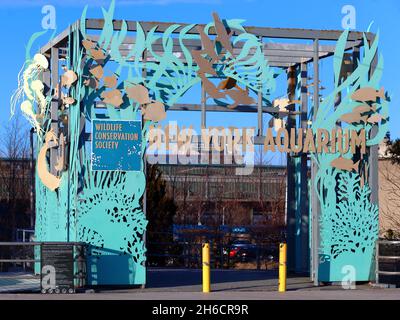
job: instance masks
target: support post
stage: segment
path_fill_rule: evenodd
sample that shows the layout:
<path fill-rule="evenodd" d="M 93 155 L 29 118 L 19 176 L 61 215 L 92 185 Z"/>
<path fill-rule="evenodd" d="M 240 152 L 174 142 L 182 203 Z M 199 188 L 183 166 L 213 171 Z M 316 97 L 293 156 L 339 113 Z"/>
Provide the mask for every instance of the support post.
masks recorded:
<path fill-rule="evenodd" d="M 301 261 L 300 270 L 303 272 L 309 272 L 310 268 L 309 259 L 310 255 L 309 232 L 309 205 L 308 182 L 308 169 L 307 160 L 308 156 L 307 153 L 302 153 L 300 161 L 300 204 L 301 218 L 300 235 Z M 308 75 L 307 70 L 307 63 L 303 63 L 300 65 L 301 79 L 301 129 L 303 132 L 303 139 L 307 128 L 308 103 L 307 86 L 307 79 Z"/>
<path fill-rule="evenodd" d="M 145 217 L 147 218 L 147 164 L 146 149 L 144 151 L 143 160 L 143 164 L 144 166 L 143 171 L 145 178 L 145 182 L 146 180 L 143 196 L 143 212 Z M 146 49 L 143 53 L 142 58 L 142 66 L 143 64 L 142 74 L 143 80 L 145 80 L 147 76 L 146 62 L 147 60 L 147 53 Z M 147 230 L 146 228 L 143 234 L 143 242 L 145 247 L 146 247 L 147 237 Z M 141 285 L 141 289 L 144 289 L 146 284 L 145 283 Z M 143 129 L 143 124 L 145 123 L 143 120 L 143 116 L 142 119 L 142 131 Z M 146 275 L 146 280 L 147 278 L 147 268 L 145 269 Z"/>
<path fill-rule="evenodd" d="M 257 109 L 258 124 L 258 128 L 257 135 L 259 136 L 263 136 L 263 119 L 262 102 L 262 92 L 258 92 Z"/>
<path fill-rule="evenodd" d="M 201 126 L 202 128 L 206 128 L 206 93 L 204 85 L 202 83 L 201 88 Z"/>
<path fill-rule="evenodd" d="M 371 203 L 375 205 L 379 208 L 379 144 L 369 147 L 369 160 L 368 158 L 369 165 L 369 177 L 368 182 L 371 190 L 370 199 Z M 371 78 L 377 66 L 378 62 L 378 51 L 377 51 L 372 61 L 369 73 L 369 77 Z M 378 283 L 379 279 L 379 275 L 377 272 L 379 268 L 379 263 L 378 259 L 379 251 L 376 251 L 375 254 L 376 264 L 375 268 L 376 282 Z M 370 134 L 370 138 L 375 137 L 378 133 L 378 126 L 375 124 L 371 129 Z M 378 233 L 379 231 L 379 217 L 378 219 Z M 377 240 L 377 248 L 380 246 Z M 379 241 L 379 235 L 378 238 Z"/>
<path fill-rule="evenodd" d="M 204 243 L 202 247 L 202 271 L 203 289 L 203 293 L 209 293 L 210 291 L 210 250 L 209 243 Z"/>
<path fill-rule="evenodd" d="M 378 173 L 378 151 L 379 145 L 374 145 L 370 147 L 369 164 L 369 170 L 370 168 L 369 177 L 369 183 L 371 190 L 371 195 L 370 197 L 371 203 L 377 205 L 379 208 L 379 195 L 378 178 L 379 180 Z M 372 77 L 377 65 L 378 61 L 378 53 L 377 51 L 371 63 L 369 77 Z M 371 130 L 370 134 L 370 138 L 373 138 L 378 132 L 378 126 L 374 125 Z"/>
<path fill-rule="evenodd" d="M 59 82 L 59 49 L 52 46 L 51 51 L 51 85 L 53 90 L 52 95 L 50 111 L 51 126 L 51 130 L 52 130 L 56 137 L 58 137 L 58 110 L 60 93 Z M 50 148 L 50 171 L 53 175 L 57 174 L 55 167 L 57 162 L 58 148 Z"/>
<path fill-rule="evenodd" d="M 257 97 L 257 110 L 258 124 L 258 128 L 257 135 L 259 136 L 263 136 L 263 119 L 262 100 L 262 90 L 263 88 L 261 87 Z M 259 39 L 260 43 L 263 43 L 263 39 L 261 36 Z"/>
<path fill-rule="evenodd" d="M 296 176 L 295 159 L 291 153 L 287 153 L 287 208 L 286 212 L 287 230 L 288 263 L 288 271 L 292 272 L 296 271 L 296 237 L 296 194 L 295 190 L 296 186 Z M 287 81 L 287 90 L 288 98 L 291 102 L 295 99 L 296 77 L 296 70 L 293 66 L 288 68 Z M 286 127 L 290 134 L 291 128 L 296 128 L 296 116 L 290 113 L 295 111 L 295 105 L 293 103 L 287 107 L 289 114 Z"/>
<path fill-rule="evenodd" d="M 319 258 L 319 245 L 320 241 L 319 236 L 319 203 L 317 195 L 315 189 L 315 180 L 318 168 L 316 163 L 312 159 L 311 170 L 311 182 L 312 216 L 312 274 L 314 285 L 318 286 L 319 282 L 318 278 Z M 316 116 L 319 106 L 319 39 L 314 39 L 314 52 L 313 63 L 314 83 L 313 106 L 313 120 L 315 121 Z"/>
<path fill-rule="evenodd" d="M 280 292 L 284 292 L 286 291 L 287 281 L 287 268 L 286 264 L 287 260 L 287 247 L 286 243 L 280 243 L 279 248 L 279 278 L 278 291 Z"/>

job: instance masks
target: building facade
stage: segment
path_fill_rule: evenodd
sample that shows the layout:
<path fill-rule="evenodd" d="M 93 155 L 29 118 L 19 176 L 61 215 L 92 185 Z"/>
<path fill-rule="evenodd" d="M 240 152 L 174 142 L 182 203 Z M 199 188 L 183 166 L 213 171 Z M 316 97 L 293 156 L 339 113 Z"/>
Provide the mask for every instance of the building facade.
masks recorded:
<path fill-rule="evenodd" d="M 286 166 L 255 166 L 250 175 L 235 175 L 238 166 L 232 165 L 206 165 L 202 164 L 192 165 L 166 164 L 158 164 L 168 185 L 169 192 L 176 202 L 178 208 L 175 224 L 202 224 L 214 226 L 223 225 L 270 225 L 283 226 L 285 222 L 286 180 Z"/>
<path fill-rule="evenodd" d="M 33 202 L 32 185 L 31 164 L 29 159 L 16 159 L 2 158 L 0 161 L 0 241 L 11 241 L 16 240 L 16 232 L 17 228 L 29 228 L 33 226 Z"/>

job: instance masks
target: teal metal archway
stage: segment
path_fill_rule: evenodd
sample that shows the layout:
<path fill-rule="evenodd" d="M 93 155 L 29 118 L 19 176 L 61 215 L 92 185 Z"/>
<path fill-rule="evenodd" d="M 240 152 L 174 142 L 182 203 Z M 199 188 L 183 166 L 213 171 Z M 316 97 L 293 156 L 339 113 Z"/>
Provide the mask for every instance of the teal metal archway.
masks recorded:
<path fill-rule="evenodd" d="M 142 202 L 145 189 L 144 156 L 150 128 L 159 121 L 159 117 L 144 117 L 145 105 L 154 104 L 167 110 L 199 110 L 202 115 L 202 125 L 206 126 L 206 111 L 253 112 L 258 114 L 258 129 L 253 143 L 262 144 L 264 140 L 263 114 L 268 113 L 278 118 L 283 111 L 271 105 L 271 95 L 275 89 L 275 76 L 288 68 L 288 97 L 302 102 L 288 105 L 287 128 L 312 129 L 316 136 L 319 129 L 332 130 L 341 127 L 357 131 L 366 130 L 368 151 L 364 154 L 345 152 L 288 154 L 288 206 L 287 210 L 289 270 L 310 273 L 315 281 L 342 281 L 344 274 L 343 268 L 350 265 L 355 269 L 355 280 L 371 280 L 373 276 L 374 244 L 378 237 L 377 146 L 388 130 L 388 96 L 383 94 L 361 102 L 352 95 L 362 88 L 378 89 L 383 67 L 383 58 L 378 59 L 378 35 L 367 33 L 295 29 L 245 28 L 241 19 L 222 20 L 214 13 L 214 21 L 206 25 L 137 22 L 113 20 L 114 6 L 113 2 L 102 20 L 86 19 L 86 9 L 81 19 L 43 47 L 40 56 L 31 57 L 30 52 L 33 43 L 42 33 L 33 35 L 27 49 L 27 59 L 20 90 L 25 99 L 20 108 L 37 131 L 38 171 L 36 182 L 36 241 L 78 241 L 90 244 L 89 267 L 89 284 L 146 284 L 146 251 L 144 237 L 147 223 Z M 91 121 L 101 119 L 142 121 L 140 158 L 141 171 L 94 171 L 91 166 Z M 313 101 L 309 109 L 308 65 L 312 63 L 314 83 L 319 83 L 319 60 L 333 55 L 334 89 L 320 103 L 319 86 L 314 86 Z M 375 121 L 343 122 L 343 116 L 354 111 L 361 104 L 371 107 L 370 119 L 376 114 Z M 191 87 L 202 83 L 202 105 L 180 105 L 179 100 Z M 275 44 L 263 42 L 268 38 L 313 40 L 313 45 Z M 235 93 L 220 90 L 214 83 L 215 79 L 233 79 L 238 88 Z M 359 164 L 353 171 L 332 167 L 332 161 L 340 157 Z M 319 45 L 320 40 L 336 41 L 336 47 Z M 311 163 L 310 189 L 307 175 Z M 38 160 L 45 161 L 49 152 L 48 167 Z M 207 106 L 207 96 L 215 102 Z M 344 69 L 350 60 L 351 69 Z M 49 67 L 42 57 L 51 61 Z M 60 60 L 66 61 L 62 68 Z"/>

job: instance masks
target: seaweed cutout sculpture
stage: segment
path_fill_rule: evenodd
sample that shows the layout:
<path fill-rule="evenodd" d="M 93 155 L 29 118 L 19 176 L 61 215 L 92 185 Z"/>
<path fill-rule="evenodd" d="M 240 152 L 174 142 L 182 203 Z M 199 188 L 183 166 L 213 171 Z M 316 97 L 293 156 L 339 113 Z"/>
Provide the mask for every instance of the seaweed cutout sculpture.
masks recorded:
<path fill-rule="evenodd" d="M 367 249 L 371 249 L 375 245 L 376 235 L 378 232 L 378 207 L 370 202 L 369 198 L 371 191 L 368 185 L 360 186 L 360 178 L 358 174 L 347 172 L 343 172 L 339 174 L 337 191 L 338 201 L 336 210 L 333 216 L 327 217 L 325 219 L 331 219 L 332 232 L 331 237 L 332 244 L 331 247 L 331 253 L 334 259 L 343 252 L 360 253 L 365 253 Z"/>
<path fill-rule="evenodd" d="M 354 257 L 367 256 L 372 260 L 372 251 L 374 243 L 378 236 L 378 210 L 376 204 L 371 203 L 368 183 L 369 153 L 361 154 L 358 163 L 353 159 L 353 155 L 349 150 L 342 154 L 338 151 L 331 153 L 315 153 L 311 154 L 318 167 L 314 186 L 320 205 L 320 244 L 319 251 L 322 256 L 327 255 L 331 257 L 330 262 L 331 273 L 340 272 L 335 265 L 335 260 L 346 254 Z M 311 125 L 315 135 L 320 128 L 330 131 L 340 123 L 342 128 L 353 130 L 359 133 L 364 129 L 366 136 L 366 146 L 370 147 L 379 143 L 387 133 L 388 127 L 388 96 L 383 94 L 383 89 L 379 90 L 379 81 L 381 77 L 383 68 L 383 57 L 379 57 L 375 70 L 371 73 L 371 66 L 377 51 L 379 36 L 379 31 L 370 45 L 364 35 L 364 51 L 361 61 L 353 61 L 358 67 L 345 79 L 340 79 L 340 73 L 347 39 L 349 31 L 345 31 L 339 39 L 335 50 L 334 61 L 335 86 L 333 91 L 323 100 L 315 115 L 315 119 Z M 370 266 L 362 265 L 360 261 L 358 272 L 369 274 Z M 344 162 L 351 162 L 347 169 L 336 164 L 338 159 Z M 373 97 L 362 100 L 361 93 L 372 93 Z M 335 106 L 335 98 L 341 93 L 341 102 Z M 373 128 L 378 132 L 372 136 Z M 342 136 L 342 142 L 347 140 Z M 362 107 L 364 112 L 368 109 L 367 113 L 363 114 Z M 352 115 L 361 115 L 356 117 Z"/>
<path fill-rule="evenodd" d="M 97 266 L 107 262 L 110 254 L 128 259 L 131 273 L 128 282 L 138 284 L 145 282 L 145 247 L 143 239 L 147 223 L 141 202 L 145 190 L 144 157 L 149 128 L 165 116 L 165 109 L 177 102 L 188 90 L 198 83 L 216 75 L 227 81 L 233 79 L 238 87 L 233 92 L 241 99 L 233 99 L 237 105 L 251 90 L 254 94 L 260 93 L 265 102 L 275 87 L 274 74 L 263 54 L 263 44 L 258 38 L 246 32 L 242 26 L 242 20 L 221 20 L 215 14 L 214 22 L 201 29 L 201 35 L 194 35 L 189 32 L 196 25 L 170 25 L 160 37 L 155 26 L 145 34 L 139 22 L 136 26 L 136 36 L 134 44 L 125 47 L 129 41 L 127 24 L 124 20 L 119 31 L 114 31 L 113 20 L 115 4 L 113 0 L 108 10 L 103 9 L 104 26 L 97 37 L 86 32 L 86 7 L 82 15 L 80 25 L 71 25 L 67 51 L 66 64 L 61 74 L 61 83 L 68 84 L 58 94 L 63 106 L 59 109 L 59 125 L 67 134 L 66 141 L 68 152 L 65 165 L 61 162 L 58 167 L 59 179 L 55 188 L 51 189 L 36 178 L 36 241 L 82 241 L 94 246 L 90 253 L 94 265 L 88 267 L 98 273 L 93 275 L 94 282 L 114 283 L 112 279 L 101 280 Z M 106 172 L 92 170 L 90 149 L 87 145 L 86 137 L 89 132 L 86 127 L 89 121 L 101 118 L 116 120 L 128 120 L 143 119 L 142 130 L 141 170 L 137 172 L 110 171 Z M 203 77 L 199 77 L 199 67 L 186 44 L 194 39 L 204 41 L 212 27 L 222 34 L 234 29 L 238 34 L 233 41 L 233 47 L 239 42 L 243 45 L 237 54 L 233 50 L 221 51 L 221 43 L 230 48 L 230 38 L 220 38 L 212 42 L 212 50 L 219 55 L 218 63 L 212 64 L 213 71 Z M 53 94 L 51 89 L 48 95 L 29 103 L 42 113 L 38 138 L 38 150 L 44 145 L 46 136 L 50 131 L 50 114 L 48 106 Z M 24 85 L 30 88 L 32 83 L 45 68 L 45 62 L 29 58 L 29 64 L 33 61 L 35 69 L 12 101 L 16 102 L 24 91 Z M 36 117 L 28 116 L 32 126 L 37 127 Z M 96 107 L 100 102 L 105 106 L 101 115 Z M 34 35 L 30 41 L 29 49 L 39 35 Z M 179 28 L 178 37 L 171 35 Z M 180 56 L 175 53 L 178 45 Z M 61 141 L 60 136 L 53 138 Z M 230 103 L 217 101 L 225 105 Z"/>

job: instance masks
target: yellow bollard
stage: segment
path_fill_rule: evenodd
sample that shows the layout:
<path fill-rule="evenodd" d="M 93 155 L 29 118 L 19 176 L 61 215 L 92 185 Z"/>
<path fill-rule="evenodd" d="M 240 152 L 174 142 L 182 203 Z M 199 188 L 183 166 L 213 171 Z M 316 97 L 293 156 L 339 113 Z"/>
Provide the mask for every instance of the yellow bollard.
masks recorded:
<path fill-rule="evenodd" d="M 285 243 L 280 243 L 279 248 L 279 282 L 278 291 L 281 292 L 285 292 L 286 290 L 286 280 L 287 272 L 286 268 L 287 252 L 287 244 Z"/>
<path fill-rule="evenodd" d="M 208 243 L 204 243 L 202 247 L 202 267 L 203 293 L 209 293 L 210 291 L 210 248 Z"/>

